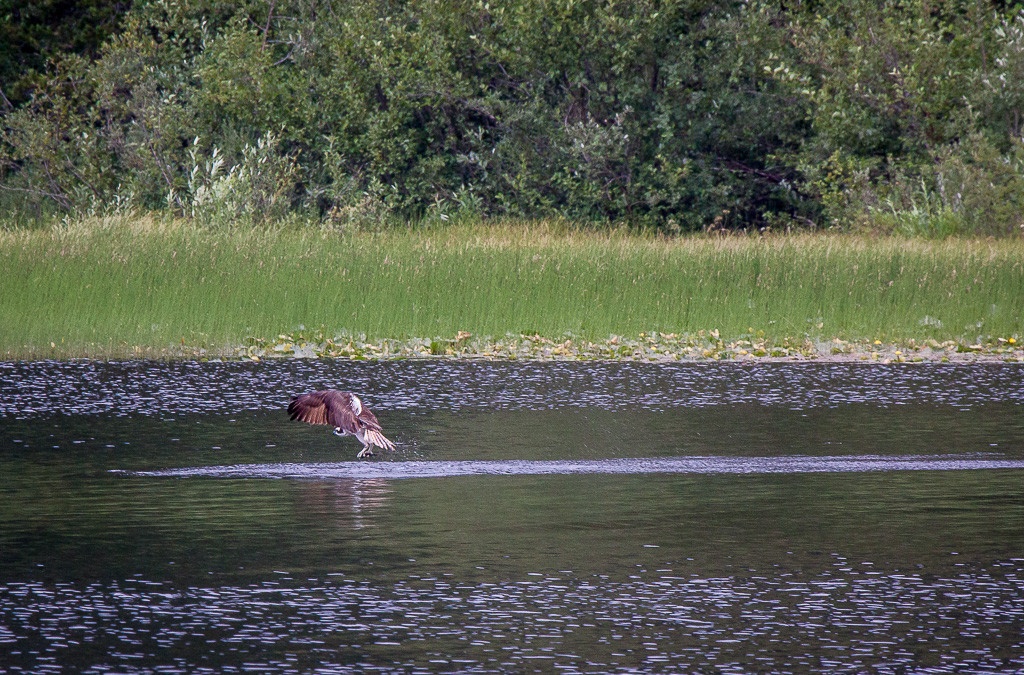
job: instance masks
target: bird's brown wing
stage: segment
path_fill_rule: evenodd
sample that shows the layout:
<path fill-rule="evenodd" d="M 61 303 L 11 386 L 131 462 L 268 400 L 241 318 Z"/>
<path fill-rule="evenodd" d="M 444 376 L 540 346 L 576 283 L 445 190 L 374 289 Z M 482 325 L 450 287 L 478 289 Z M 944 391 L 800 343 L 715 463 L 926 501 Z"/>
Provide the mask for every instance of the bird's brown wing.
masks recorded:
<path fill-rule="evenodd" d="M 351 434 L 355 434 L 360 427 L 352 407 L 352 396 L 347 392 L 341 392 L 334 390 L 330 390 L 325 393 L 324 399 L 328 414 L 329 423 Z"/>
<path fill-rule="evenodd" d="M 328 424 L 326 403 L 323 396 L 328 392 L 320 391 L 294 396 L 288 406 L 289 419 L 297 420 L 311 424 Z"/>
<path fill-rule="evenodd" d="M 333 390 L 323 390 L 295 396 L 291 401 L 288 407 L 289 416 L 291 420 L 297 420 L 316 425 L 330 425 L 341 428 L 350 433 L 354 433 L 358 428 L 356 418 L 350 407 L 350 398 L 347 394 Z"/>
<path fill-rule="evenodd" d="M 382 431 L 382 427 L 374 414 L 364 405 L 358 417 L 358 420 L 362 427 L 377 431 Z"/>

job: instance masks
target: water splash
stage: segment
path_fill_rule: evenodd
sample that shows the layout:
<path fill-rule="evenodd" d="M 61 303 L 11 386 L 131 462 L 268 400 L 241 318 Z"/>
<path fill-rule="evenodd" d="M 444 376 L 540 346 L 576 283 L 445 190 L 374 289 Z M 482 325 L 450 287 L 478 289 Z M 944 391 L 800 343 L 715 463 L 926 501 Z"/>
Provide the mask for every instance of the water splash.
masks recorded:
<path fill-rule="evenodd" d="M 967 470 L 1024 469 L 1024 460 L 1007 459 L 997 454 L 972 454 L 883 456 L 877 455 L 844 456 L 700 457 L 627 458 L 592 460 L 550 460 L 427 461 L 249 464 L 178 468 L 150 471 L 111 471 L 119 475 L 139 477 L 292 479 L 321 480 L 350 479 L 413 479 L 487 475 L 656 474 L 771 474 L 842 473 L 907 471 L 963 471 Z"/>

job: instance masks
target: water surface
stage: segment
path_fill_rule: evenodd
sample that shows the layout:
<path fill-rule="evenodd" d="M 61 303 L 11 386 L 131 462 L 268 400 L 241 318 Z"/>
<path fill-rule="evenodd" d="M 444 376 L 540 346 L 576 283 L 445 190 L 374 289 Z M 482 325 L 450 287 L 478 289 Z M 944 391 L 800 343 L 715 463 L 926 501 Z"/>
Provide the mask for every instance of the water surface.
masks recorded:
<path fill-rule="evenodd" d="M 1015 365 L 705 364 L 410 362 L 368 363 L 290 361 L 277 363 L 0 363 L 0 663 L 7 672 L 194 672 L 348 670 L 476 672 L 539 671 L 907 672 L 1010 671 L 1024 669 L 1024 369 Z M 358 443 L 286 419 L 289 395 L 328 385 L 360 391 L 400 449 L 365 462 L 355 460 Z"/>

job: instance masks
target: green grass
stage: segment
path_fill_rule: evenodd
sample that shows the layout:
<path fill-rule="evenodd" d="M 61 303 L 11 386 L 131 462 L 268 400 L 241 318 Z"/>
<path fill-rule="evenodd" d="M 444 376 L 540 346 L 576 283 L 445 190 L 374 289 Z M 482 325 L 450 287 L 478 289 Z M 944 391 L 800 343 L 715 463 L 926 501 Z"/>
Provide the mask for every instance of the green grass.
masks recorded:
<path fill-rule="evenodd" d="M 272 339 L 303 327 L 370 339 L 452 336 L 459 331 L 498 338 L 521 333 L 596 339 L 654 331 L 682 333 L 717 330 L 726 340 L 760 331 L 772 339 L 834 338 L 896 342 L 909 339 L 966 340 L 1015 336 L 1024 332 L 1024 240 L 924 240 L 833 235 L 662 238 L 617 231 L 600 233 L 547 223 L 455 226 L 344 234 L 311 226 L 274 229 L 209 230 L 145 217 L 86 221 L 52 228 L 0 230 L 0 354 L 7 358 L 149 355 L 186 348 L 226 349 L 252 338 Z"/>

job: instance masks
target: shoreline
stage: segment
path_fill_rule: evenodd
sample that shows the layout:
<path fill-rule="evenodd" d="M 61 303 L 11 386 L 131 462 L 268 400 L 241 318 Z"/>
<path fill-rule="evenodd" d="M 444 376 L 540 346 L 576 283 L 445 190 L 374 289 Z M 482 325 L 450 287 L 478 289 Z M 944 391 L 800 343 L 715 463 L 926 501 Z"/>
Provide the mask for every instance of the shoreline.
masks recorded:
<path fill-rule="evenodd" d="M 245 345 L 222 347 L 177 346 L 169 348 L 120 345 L 93 345 L 73 350 L 51 343 L 50 349 L 26 349 L 19 357 L 8 351 L 0 359 L 4 361 L 85 360 L 249 361 L 300 359 L 333 359 L 351 361 L 435 360 L 520 361 L 588 361 L 670 363 L 732 362 L 737 363 L 807 362 L 812 363 L 1024 363 L 1024 342 L 1013 337 L 989 339 L 983 342 L 920 340 L 910 339 L 899 342 L 810 338 L 773 340 L 757 335 L 728 340 L 720 338 L 717 331 L 700 331 L 696 334 L 644 333 L 634 338 L 613 335 L 604 340 L 593 341 L 566 335 L 554 339 L 536 335 L 508 335 L 503 339 L 478 338 L 465 331 L 451 337 L 370 340 L 347 335 L 327 337 L 320 333 L 283 334 L 272 340 L 251 337 Z"/>
<path fill-rule="evenodd" d="M 723 341 L 713 333 L 687 337 L 674 334 L 642 334 L 637 338 L 613 336 L 603 341 L 578 340 L 567 336 L 559 339 L 522 335 L 495 341 L 488 338 L 475 341 L 469 333 L 461 333 L 453 339 L 386 340 L 375 342 L 341 341 L 280 340 L 272 344 L 257 344 L 233 349 L 232 358 L 256 361 L 279 358 L 332 358 L 348 360 L 453 359 L 508 361 L 607 361 L 670 362 L 827 362 L 906 363 L 971 363 L 975 362 L 1024 363 L 1024 345 L 1014 338 L 1000 338 L 988 343 L 969 344 L 953 341 L 918 341 L 913 339 L 898 343 L 814 339 L 770 341 L 757 337 Z"/>

